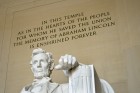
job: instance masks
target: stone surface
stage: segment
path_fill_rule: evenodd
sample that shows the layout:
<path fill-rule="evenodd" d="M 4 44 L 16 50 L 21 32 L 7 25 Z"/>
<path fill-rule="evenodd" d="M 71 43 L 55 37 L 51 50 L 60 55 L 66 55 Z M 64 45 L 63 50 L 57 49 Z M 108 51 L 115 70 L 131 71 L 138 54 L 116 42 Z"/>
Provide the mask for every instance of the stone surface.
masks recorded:
<path fill-rule="evenodd" d="M 138 93 L 140 90 L 140 82 L 136 79 L 140 77 L 139 72 L 139 52 L 138 54 L 140 42 L 139 33 L 139 28 L 140 28 L 138 24 L 140 24 L 139 17 L 140 13 L 139 12 L 139 0 L 80 0 L 69 0 L 62 2 L 57 2 L 60 0 L 11 0 L 1 0 L 0 7 L 0 66 L 0 93 L 19 93 L 22 87 L 29 82 L 32 81 L 32 77 L 28 64 L 30 61 L 30 53 L 33 50 L 26 46 L 18 47 L 14 48 L 12 43 L 14 35 L 20 30 L 27 27 L 38 26 L 41 19 L 36 18 L 45 14 L 43 20 L 47 18 L 51 18 L 51 16 L 61 16 L 61 15 L 74 13 L 72 10 L 74 9 L 75 12 L 80 12 L 75 10 L 75 7 L 83 7 L 82 11 L 86 8 L 90 8 L 93 12 L 95 14 L 105 10 L 111 12 L 115 18 L 116 24 L 112 29 L 108 28 L 104 28 L 96 34 L 96 38 L 88 38 L 79 40 L 75 40 L 70 42 L 54 45 L 50 45 L 42 47 L 51 51 L 55 54 L 54 58 L 57 60 L 59 59 L 59 55 L 64 55 L 62 54 L 69 53 L 75 55 L 79 60 L 81 62 L 85 64 L 94 64 L 98 73 L 98 75 L 108 81 L 113 87 L 116 92 L 121 93 Z M 54 71 L 54 74 L 51 76 L 53 80 L 60 83 L 64 83 L 68 81 L 64 76 L 62 71 Z M 85 6 L 88 2 L 93 4 L 91 9 L 90 6 Z M 69 8 L 70 12 L 65 8 L 69 6 L 74 8 Z M 63 11 L 63 9 L 67 11 L 63 14 L 59 9 Z M 60 76 L 59 81 L 57 76 Z M 57 13 L 55 15 L 53 11 Z"/>

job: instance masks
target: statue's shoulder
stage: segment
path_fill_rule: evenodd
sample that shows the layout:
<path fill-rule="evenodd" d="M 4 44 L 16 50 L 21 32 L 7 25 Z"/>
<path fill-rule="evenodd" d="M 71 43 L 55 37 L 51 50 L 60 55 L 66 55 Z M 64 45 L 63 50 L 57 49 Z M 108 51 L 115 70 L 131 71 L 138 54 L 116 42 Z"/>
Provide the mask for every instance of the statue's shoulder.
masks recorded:
<path fill-rule="evenodd" d="M 29 90 L 31 86 L 31 84 L 27 84 L 29 85 L 25 85 L 22 89 L 20 93 L 30 93 Z"/>
<path fill-rule="evenodd" d="M 100 79 L 101 85 L 101 87 L 104 92 L 105 93 L 115 93 L 113 89 L 109 83 L 103 79 Z"/>

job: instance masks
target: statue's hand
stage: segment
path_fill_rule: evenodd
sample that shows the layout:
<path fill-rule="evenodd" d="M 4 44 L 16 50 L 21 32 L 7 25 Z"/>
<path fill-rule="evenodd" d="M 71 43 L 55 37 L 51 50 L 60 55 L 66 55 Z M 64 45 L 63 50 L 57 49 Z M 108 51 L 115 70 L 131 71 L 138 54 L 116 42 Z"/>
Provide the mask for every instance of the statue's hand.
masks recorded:
<path fill-rule="evenodd" d="M 55 66 L 55 69 L 60 70 L 67 70 L 67 71 L 72 69 L 78 66 L 79 64 L 76 59 L 76 58 L 71 55 L 66 54 L 66 55 L 60 57 L 59 62 L 59 64 Z"/>

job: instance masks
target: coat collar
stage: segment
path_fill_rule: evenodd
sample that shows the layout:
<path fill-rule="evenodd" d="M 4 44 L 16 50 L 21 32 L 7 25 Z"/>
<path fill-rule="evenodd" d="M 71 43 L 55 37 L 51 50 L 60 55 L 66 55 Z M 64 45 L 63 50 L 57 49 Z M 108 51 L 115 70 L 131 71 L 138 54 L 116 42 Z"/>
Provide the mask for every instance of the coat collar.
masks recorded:
<path fill-rule="evenodd" d="M 60 85 L 57 83 L 53 83 L 51 82 L 51 78 L 47 77 L 43 77 L 45 78 L 42 78 L 42 80 L 34 80 L 34 83 L 33 81 L 32 85 L 37 83 L 40 84 L 44 84 L 46 87 L 46 93 L 51 93 Z"/>

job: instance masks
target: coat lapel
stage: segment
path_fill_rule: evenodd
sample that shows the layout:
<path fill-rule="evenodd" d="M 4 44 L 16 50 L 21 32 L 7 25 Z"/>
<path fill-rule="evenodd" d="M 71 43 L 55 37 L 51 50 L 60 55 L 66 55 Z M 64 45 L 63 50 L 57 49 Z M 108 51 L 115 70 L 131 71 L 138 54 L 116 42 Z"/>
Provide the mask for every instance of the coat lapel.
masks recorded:
<path fill-rule="evenodd" d="M 48 89 L 48 93 L 52 93 L 59 85 L 58 83 L 49 83 Z"/>

